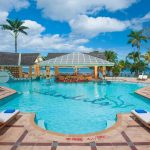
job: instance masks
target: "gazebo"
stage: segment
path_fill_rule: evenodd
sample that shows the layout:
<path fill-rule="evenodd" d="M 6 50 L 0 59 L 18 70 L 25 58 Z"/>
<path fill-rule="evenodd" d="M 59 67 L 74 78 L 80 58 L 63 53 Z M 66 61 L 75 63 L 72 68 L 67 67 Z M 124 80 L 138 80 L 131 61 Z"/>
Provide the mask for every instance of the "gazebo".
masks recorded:
<path fill-rule="evenodd" d="M 74 53 L 67 54 L 60 56 L 44 61 L 43 61 L 38 64 L 42 67 L 45 66 L 46 68 L 46 75 L 47 77 L 50 76 L 50 67 L 54 67 L 55 69 L 55 76 L 57 76 L 61 73 L 59 73 L 59 68 L 63 68 L 67 67 L 78 68 L 93 67 L 94 69 L 94 78 L 97 79 L 98 77 L 98 68 L 102 68 L 100 70 L 104 76 L 105 75 L 107 65 L 108 66 L 114 66 L 114 63 L 110 62 L 100 58 L 92 56 L 88 54 L 77 52 L 72 52 Z M 76 68 L 75 71 L 77 70 Z"/>

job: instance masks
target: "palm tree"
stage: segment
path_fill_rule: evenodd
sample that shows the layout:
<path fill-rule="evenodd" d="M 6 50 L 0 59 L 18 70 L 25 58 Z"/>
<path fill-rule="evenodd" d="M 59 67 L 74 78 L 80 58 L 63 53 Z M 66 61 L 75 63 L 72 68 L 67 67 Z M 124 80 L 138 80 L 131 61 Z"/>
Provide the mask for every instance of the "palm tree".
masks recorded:
<path fill-rule="evenodd" d="M 146 62 L 148 62 L 149 65 L 150 63 L 150 49 L 149 49 L 144 56 L 143 56 Z"/>
<path fill-rule="evenodd" d="M 121 70 L 121 71 L 125 69 L 126 69 L 127 63 L 126 65 L 126 61 L 122 60 L 121 59 L 118 63 L 118 65 Z"/>
<path fill-rule="evenodd" d="M 115 52 L 110 50 L 106 50 L 104 53 L 106 60 L 111 62 L 116 63 L 117 61 L 117 53 L 115 53 Z M 106 67 L 108 73 L 110 76 L 110 72 L 112 69 L 112 67 Z"/>
<path fill-rule="evenodd" d="M 107 49 L 104 53 L 105 57 L 107 61 L 114 62 L 115 63 L 117 59 L 117 53 L 116 53 L 113 51 L 108 50 L 107 52 Z"/>
<path fill-rule="evenodd" d="M 30 29 L 28 27 L 24 26 L 23 27 L 24 21 L 17 20 L 19 19 L 13 20 L 7 19 L 7 24 L 4 24 L 0 25 L 1 26 L 3 30 L 7 30 L 11 31 L 13 36 L 14 36 L 15 40 L 15 53 L 17 53 L 17 40 L 19 33 L 23 33 L 23 34 L 27 35 L 27 32 L 25 32 L 26 29 Z"/>
<path fill-rule="evenodd" d="M 131 73 L 134 72 L 135 72 L 135 75 L 138 75 L 140 70 L 140 72 L 142 72 L 146 69 L 148 65 L 143 61 L 140 61 L 140 63 L 138 62 L 134 63 L 130 65 L 130 69 Z"/>
<path fill-rule="evenodd" d="M 139 60 L 138 61 L 139 53 L 137 52 L 132 52 L 128 54 L 126 58 L 128 61 L 128 59 L 134 62 L 138 62 Z"/>
<path fill-rule="evenodd" d="M 136 76 L 137 74 L 138 76 L 139 72 L 143 72 L 147 66 L 147 65 L 144 61 L 140 60 L 140 63 L 138 58 L 139 56 L 138 52 L 132 52 L 128 54 L 126 58 L 126 63 L 132 74 L 134 71 Z"/>
<path fill-rule="evenodd" d="M 131 31 L 131 33 L 127 36 L 129 37 L 128 44 L 132 44 L 132 47 L 137 47 L 138 53 L 138 60 L 140 64 L 140 50 L 142 41 L 147 42 L 147 38 L 148 40 L 147 36 L 144 36 L 143 34 L 143 30 L 139 30 L 141 31 Z"/>
<path fill-rule="evenodd" d="M 115 77 L 119 76 L 119 75 L 121 71 L 121 69 L 119 65 L 117 64 L 115 64 L 115 65 L 112 69 L 113 76 Z"/>

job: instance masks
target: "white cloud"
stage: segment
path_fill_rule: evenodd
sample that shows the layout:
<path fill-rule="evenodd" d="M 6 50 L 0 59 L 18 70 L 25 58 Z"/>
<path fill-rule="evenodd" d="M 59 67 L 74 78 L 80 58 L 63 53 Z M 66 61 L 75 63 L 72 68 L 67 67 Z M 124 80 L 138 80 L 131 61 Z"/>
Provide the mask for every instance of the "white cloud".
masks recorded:
<path fill-rule="evenodd" d="M 89 38 L 89 39 L 94 37 L 100 34 L 101 33 L 110 32 L 114 32 L 123 31 L 127 29 L 138 30 L 142 29 L 144 23 L 150 22 L 150 12 L 149 12 L 142 17 L 140 18 L 134 18 L 130 20 L 126 20 L 122 21 L 114 18 L 106 17 L 99 17 L 95 18 L 93 17 L 89 17 L 86 15 L 80 15 L 74 19 L 70 20 L 69 24 L 72 30 L 72 35 L 81 37 L 80 36 L 84 37 Z"/>
<path fill-rule="evenodd" d="M 8 12 L 12 10 L 12 9 L 19 10 L 22 8 L 26 8 L 30 5 L 29 4 L 28 0 L 0 0 L 0 10 L 3 11 L 7 11 Z"/>
<path fill-rule="evenodd" d="M 131 20 L 130 21 L 130 28 L 134 30 L 139 30 L 143 28 L 143 24 L 149 22 L 150 22 L 150 12 L 148 12 L 148 13 L 143 16 L 144 17 L 138 18 L 134 18 Z"/>
<path fill-rule="evenodd" d="M 132 26 L 132 22 L 130 21 L 120 21 L 116 19 L 107 17 L 101 17 L 95 18 L 82 15 L 83 16 L 79 16 L 75 19 L 70 20 L 70 25 L 72 28 L 72 32 L 71 34 L 66 36 L 62 36 L 58 34 L 51 35 L 45 34 L 47 35 L 43 35 L 43 32 L 47 29 L 40 24 L 34 21 L 30 20 L 25 20 L 25 25 L 29 27 L 29 30 L 27 30 L 28 34 L 27 36 L 22 34 L 20 34 L 18 41 L 18 49 L 21 50 L 26 50 L 27 52 L 32 51 L 36 52 L 36 51 L 40 52 L 57 51 L 61 52 L 62 51 L 70 52 L 73 51 L 92 51 L 93 49 L 94 48 L 89 48 L 84 46 L 84 44 L 88 43 L 90 38 L 95 36 L 103 32 L 123 31 L 127 28 Z M 14 51 L 14 37 L 7 31 L 0 30 L 0 43 L 1 41 L 0 47 L 0 51 Z M 143 16 L 145 17 L 140 18 L 140 20 L 144 21 L 148 19 L 148 15 Z M 4 19 L 7 15 L 7 13 L 4 13 Z M 82 35 L 86 36 L 84 37 L 80 36 Z"/>
<path fill-rule="evenodd" d="M 73 38 L 72 43 L 77 44 L 84 44 L 89 42 L 89 40 L 87 39 L 81 38 L 79 39 L 74 39 Z"/>
<path fill-rule="evenodd" d="M 84 44 L 88 43 L 90 38 L 94 37 L 100 34 L 100 33 L 122 31 L 128 28 L 141 28 L 143 23 L 147 22 L 150 18 L 150 12 L 145 15 L 144 17 L 140 18 L 135 18 L 131 20 L 127 20 L 123 21 L 113 18 L 107 17 L 98 17 L 96 18 L 87 16 L 90 14 L 93 14 L 103 9 L 107 9 L 109 11 L 114 11 L 123 9 L 127 8 L 138 0 L 108 0 L 110 1 L 102 0 L 54 0 L 56 1 L 50 0 L 36 0 L 38 8 L 41 8 L 45 16 L 55 20 L 64 21 L 68 22 L 72 30 L 70 34 L 65 36 L 57 34 L 51 35 L 42 33 L 47 29 L 40 24 L 34 21 L 30 20 L 25 20 L 25 26 L 27 26 L 31 29 L 28 30 L 28 36 L 20 34 L 18 41 L 18 49 L 20 50 L 33 51 L 37 51 L 41 52 L 53 50 L 58 51 L 92 51 L 94 48 L 89 48 L 84 46 Z M 0 23 L 4 23 L 9 13 L 12 9 L 18 10 L 22 8 L 28 8 L 29 4 L 28 0 L 9 0 L 9 4 L 7 0 L 0 0 Z M 14 51 L 14 39 L 8 31 L 4 31 L 0 30 L 0 51 Z"/>
<path fill-rule="evenodd" d="M 148 12 L 143 18 L 143 19 L 147 19 L 145 20 L 150 19 L 150 12 Z"/>
<path fill-rule="evenodd" d="M 0 9 L 0 24 L 4 23 L 6 20 L 8 16 L 8 12 L 5 11 L 1 11 Z"/>
<path fill-rule="evenodd" d="M 47 35 L 43 36 L 40 34 L 35 35 L 37 36 L 22 36 L 20 40 L 20 44 L 22 41 L 22 44 L 20 46 L 21 49 L 27 49 L 35 51 L 43 52 L 50 51 L 54 51 L 54 50 L 58 52 L 59 50 L 59 52 L 64 51 L 62 52 L 66 51 L 70 52 L 75 51 L 90 51 L 94 49 L 88 48 L 82 45 L 82 42 L 76 42 L 76 39 L 71 39 L 68 37 L 63 37 L 58 34 L 51 35 Z M 81 40 L 79 39 L 78 39 L 79 41 Z M 83 40 L 82 38 L 81 41 Z"/>
<path fill-rule="evenodd" d="M 43 26 L 34 21 L 29 20 L 25 20 L 25 25 L 29 27 L 29 30 L 27 30 L 28 34 L 27 36 L 22 34 L 19 35 L 18 42 L 18 49 L 21 50 L 31 51 L 38 52 L 47 52 L 51 50 L 60 51 L 70 51 L 68 52 L 75 51 L 89 51 L 93 50 L 82 45 L 88 42 L 88 40 L 86 39 L 74 39 L 74 37 L 65 37 L 58 35 L 60 34 L 50 35 L 42 35 L 42 33 L 45 29 Z M 0 40 L 2 44 L 0 44 L 0 51 L 14 51 L 14 37 L 7 31 L 0 30 Z"/>
<path fill-rule="evenodd" d="M 9 12 L 13 10 L 14 9 L 17 11 L 21 9 L 22 8 L 26 8 L 30 5 L 29 4 L 28 0 L 0 0 L 0 24 L 5 23 L 6 20 L 9 14 Z"/>
<path fill-rule="evenodd" d="M 70 24 L 71 28 L 73 32 L 73 34 L 76 34 L 81 36 L 85 36 L 91 38 L 96 36 L 101 33 L 107 32 L 122 31 L 126 29 L 129 25 L 129 22 L 127 21 L 121 21 L 113 18 L 107 17 L 96 17 L 98 18 L 89 17 L 85 15 L 81 15 L 76 18 L 77 19 L 72 19 L 69 24 Z"/>
<path fill-rule="evenodd" d="M 41 9 L 45 17 L 47 17 L 53 19 L 53 20 L 66 21 L 73 19 L 77 16 L 79 15 L 94 14 L 94 13 L 103 9 L 107 9 L 109 11 L 115 11 L 124 9 L 129 7 L 130 6 L 134 3 L 138 1 L 139 0 L 54 0 L 36 0 L 37 2 L 37 7 Z"/>
<path fill-rule="evenodd" d="M 29 36 L 33 35 L 32 36 L 35 35 L 42 33 L 44 30 L 45 32 L 45 27 L 44 27 L 40 24 L 37 23 L 37 22 L 29 20 L 25 20 L 25 21 L 24 25 L 28 27 L 29 27 L 28 35 L 31 35 Z"/>

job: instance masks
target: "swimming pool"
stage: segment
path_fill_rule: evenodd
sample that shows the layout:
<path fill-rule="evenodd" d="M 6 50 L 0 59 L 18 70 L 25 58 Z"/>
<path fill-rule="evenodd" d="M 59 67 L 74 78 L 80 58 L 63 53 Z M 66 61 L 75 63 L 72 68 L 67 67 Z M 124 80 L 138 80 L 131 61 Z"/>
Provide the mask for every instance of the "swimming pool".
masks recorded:
<path fill-rule="evenodd" d="M 14 89 L 18 91 L 18 94 L 6 99 L 0 101 L 0 111 L 5 109 L 12 108 L 18 109 L 23 112 L 32 112 L 36 113 L 36 122 L 39 120 L 44 120 L 46 125 L 47 130 L 67 134 L 83 134 L 95 132 L 100 131 L 106 129 L 109 123 L 111 124 L 110 126 L 114 124 L 116 120 L 116 114 L 121 113 L 127 113 L 136 108 L 137 109 L 141 108 L 150 111 L 150 100 L 142 97 L 135 94 L 134 91 L 146 85 L 142 84 L 130 83 L 116 82 L 112 82 L 107 84 L 99 82 L 79 83 L 57 83 L 46 80 L 41 80 L 39 81 L 32 81 L 13 82 L 2 84 L 0 85 L 9 87 Z"/>

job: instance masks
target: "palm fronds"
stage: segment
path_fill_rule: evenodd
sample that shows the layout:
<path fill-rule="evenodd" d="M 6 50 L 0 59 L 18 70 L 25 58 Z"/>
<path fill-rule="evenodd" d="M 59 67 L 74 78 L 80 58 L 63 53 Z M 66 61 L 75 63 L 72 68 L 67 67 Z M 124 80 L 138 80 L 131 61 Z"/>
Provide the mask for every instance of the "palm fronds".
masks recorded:
<path fill-rule="evenodd" d="M 12 31 L 13 34 L 15 38 L 15 52 L 17 52 L 17 38 L 19 34 L 19 33 L 23 33 L 23 34 L 27 35 L 27 32 L 24 30 L 30 29 L 28 27 L 24 26 L 23 27 L 24 21 L 18 20 L 19 19 L 13 20 L 7 19 L 6 22 L 7 20 L 7 24 L 4 24 L 0 25 L 3 30 L 7 30 Z"/>

